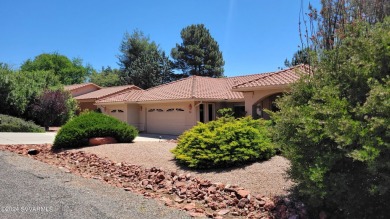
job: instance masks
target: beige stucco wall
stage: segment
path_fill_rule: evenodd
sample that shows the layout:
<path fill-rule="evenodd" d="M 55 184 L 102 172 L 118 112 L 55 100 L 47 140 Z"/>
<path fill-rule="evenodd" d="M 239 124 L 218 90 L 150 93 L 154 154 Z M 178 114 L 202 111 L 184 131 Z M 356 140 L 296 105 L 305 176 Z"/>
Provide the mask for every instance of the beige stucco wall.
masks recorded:
<path fill-rule="evenodd" d="M 141 114 L 140 110 L 141 106 L 137 104 L 127 104 L 127 113 L 126 111 L 127 117 L 127 123 L 134 126 L 138 129 L 139 129 L 140 125 L 140 114 Z"/>
<path fill-rule="evenodd" d="M 96 109 L 97 109 L 96 105 L 94 105 L 95 101 L 91 100 L 93 101 L 87 102 L 78 102 L 79 108 L 80 108 L 80 112 L 82 112 L 86 110 L 88 110 L 92 111 Z"/>
<path fill-rule="evenodd" d="M 82 95 L 88 93 L 98 90 L 99 88 L 96 87 L 92 85 L 87 85 L 89 86 L 85 86 L 71 91 L 72 96 L 74 97 Z"/>
<path fill-rule="evenodd" d="M 260 90 L 247 92 L 243 92 L 244 97 L 245 101 L 245 109 L 247 113 L 248 117 L 250 115 L 252 115 L 252 106 L 260 100 L 265 98 L 273 94 L 282 93 L 287 91 L 287 88 L 282 88 L 284 89 L 276 89 Z"/>

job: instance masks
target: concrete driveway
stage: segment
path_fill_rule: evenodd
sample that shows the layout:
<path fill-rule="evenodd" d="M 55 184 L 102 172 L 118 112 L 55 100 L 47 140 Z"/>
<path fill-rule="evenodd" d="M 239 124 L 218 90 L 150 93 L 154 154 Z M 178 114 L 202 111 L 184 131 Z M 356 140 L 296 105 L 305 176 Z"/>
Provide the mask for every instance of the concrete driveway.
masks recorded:
<path fill-rule="evenodd" d="M 5 132 L 0 132 L 0 144 L 52 144 L 54 141 L 56 133 L 55 132 L 37 133 L 25 133 Z M 134 142 L 147 141 L 163 141 L 168 140 L 175 139 L 179 136 L 172 135 L 152 134 L 143 133 L 140 133 L 134 140 Z"/>
<path fill-rule="evenodd" d="M 178 136 L 176 135 L 170 135 L 158 134 L 140 133 L 134 140 L 134 142 L 149 141 L 161 141 L 168 140 L 177 139 Z"/>
<path fill-rule="evenodd" d="M 46 143 L 51 144 L 55 141 L 54 140 L 56 134 L 55 132 L 39 133 L 27 133 L 7 132 L 0 132 L 0 144 L 46 144 Z"/>

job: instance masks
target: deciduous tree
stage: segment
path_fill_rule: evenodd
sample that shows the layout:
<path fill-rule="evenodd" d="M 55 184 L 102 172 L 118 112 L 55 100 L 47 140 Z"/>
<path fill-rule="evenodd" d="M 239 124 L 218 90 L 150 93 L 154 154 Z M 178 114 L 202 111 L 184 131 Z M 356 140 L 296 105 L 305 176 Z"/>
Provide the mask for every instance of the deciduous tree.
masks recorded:
<path fill-rule="evenodd" d="M 53 125 L 56 121 L 60 120 L 69 115 L 70 111 L 75 109 L 70 108 L 72 99 L 71 95 L 67 91 L 57 90 L 53 91 L 51 90 L 47 90 L 37 97 L 35 101 L 30 107 L 31 112 L 30 113 L 33 119 L 48 130 L 49 126 Z"/>
<path fill-rule="evenodd" d="M 13 71 L 10 73 L 0 75 L 5 79 L 1 79 L 0 86 L 4 93 L 0 94 L 4 97 L 6 107 L 1 107 L 1 113 L 26 118 L 26 112 L 28 105 L 34 101 L 35 97 L 39 95 L 46 89 L 58 89 L 62 87 L 62 86 L 57 76 L 53 74 L 49 71 L 34 71 L 30 72 L 24 71 Z"/>
<path fill-rule="evenodd" d="M 48 53 L 44 53 L 37 56 L 32 60 L 29 59 L 21 65 L 21 71 L 26 71 L 30 72 L 35 71 L 49 71 L 58 77 L 62 84 L 66 85 L 73 84 L 81 83 L 85 81 L 93 69 L 89 66 L 82 66 L 82 60 L 77 58 L 71 60 L 65 56 L 57 53 L 53 53 L 49 54 Z"/>
<path fill-rule="evenodd" d="M 121 81 L 120 78 L 120 71 L 117 69 L 112 69 L 112 68 L 108 66 L 107 68 L 103 67 L 102 66 L 102 70 L 99 72 L 93 71 L 90 77 L 90 80 L 91 82 L 103 87 L 117 86 L 124 85 L 124 81 Z"/>

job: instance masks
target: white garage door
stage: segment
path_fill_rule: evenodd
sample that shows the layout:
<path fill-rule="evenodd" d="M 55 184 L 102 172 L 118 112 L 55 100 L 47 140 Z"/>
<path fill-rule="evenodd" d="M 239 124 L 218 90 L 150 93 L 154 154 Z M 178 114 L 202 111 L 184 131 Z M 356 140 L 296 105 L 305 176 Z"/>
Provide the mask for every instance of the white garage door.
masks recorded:
<path fill-rule="evenodd" d="M 147 133 L 152 133 L 167 134 L 178 135 L 185 131 L 185 118 L 187 113 L 184 109 L 184 107 L 173 106 L 171 107 L 149 107 L 146 112 L 147 128 Z"/>
<path fill-rule="evenodd" d="M 126 119 L 126 112 L 124 108 L 115 107 L 117 108 L 112 108 L 108 109 L 108 115 L 112 116 L 122 121 L 127 122 Z"/>

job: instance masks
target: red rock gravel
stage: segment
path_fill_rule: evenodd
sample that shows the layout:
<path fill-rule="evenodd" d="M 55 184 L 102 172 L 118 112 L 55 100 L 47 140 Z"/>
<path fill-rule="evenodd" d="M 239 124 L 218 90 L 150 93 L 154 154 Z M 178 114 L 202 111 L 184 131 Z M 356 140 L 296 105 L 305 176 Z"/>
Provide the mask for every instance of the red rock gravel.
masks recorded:
<path fill-rule="evenodd" d="M 238 185 L 246 188 L 253 192 L 269 196 L 282 195 L 286 195 L 288 190 L 294 184 L 289 180 L 285 178 L 286 171 L 290 164 L 288 160 L 280 156 L 275 156 L 267 161 L 259 162 L 249 165 L 237 168 L 228 168 L 209 171 L 195 171 L 178 165 L 175 161 L 173 155 L 170 150 L 174 148 L 177 144 L 166 142 L 137 142 L 129 144 L 117 144 L 103 145 L 92 147 L 87 147 L 76 150 L 95 154 L 102 158 L 106 157 L 115 162 L 126 162 L 131 164 L 135 164 L 150 168 L 153 167 L 161 167 L 167 170 L 173 170 L 185 174 L 189 173 L 194 176 L 208 179 L 214 182 L 220 182 L 225 184 Z"/>
<path fill-rule="evenodd" d="M 87 153 L 83 151 L 65 151 L 57 153 L 50 152 L 50 145 L 0 145 L 0 150 L 6 150 L 18 153 L 54 165 L 58 166 L 66 172 L 71 172 L 84 177 L 93 178 L 124 189 L 130 191 L 142 194 L 147 197 L 163 200 L 165 205 L 182 209 L 188 212 L 191 216 L 198 217 L 227 218 L 237 217 L 258 218 L 306 218 L 305 211 L 301 204 L 294 203 L 286 199 L 280 199 L 256 194 L 238 186 L 212 182 L 208 180 L 193 176 L 190 173 L 186 174 L 181 174 L 177 172 L 154 167 L 150 168 L 146 168 L 141 166 L 124 162 L 117 163 L 105 158 L 101 158 L 94 154 Z M 30 149 L 36 149 L 33 155 L 28 155 Z"/>

